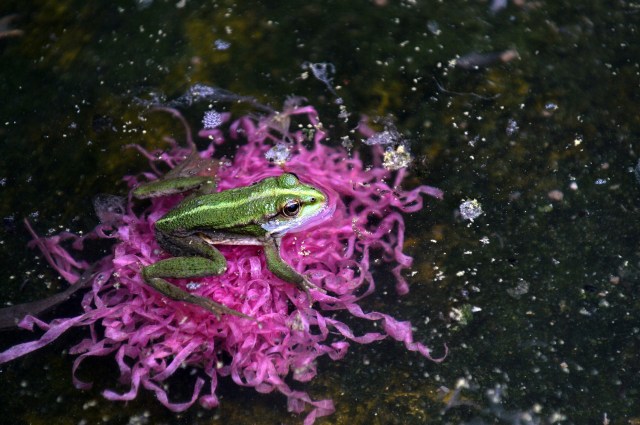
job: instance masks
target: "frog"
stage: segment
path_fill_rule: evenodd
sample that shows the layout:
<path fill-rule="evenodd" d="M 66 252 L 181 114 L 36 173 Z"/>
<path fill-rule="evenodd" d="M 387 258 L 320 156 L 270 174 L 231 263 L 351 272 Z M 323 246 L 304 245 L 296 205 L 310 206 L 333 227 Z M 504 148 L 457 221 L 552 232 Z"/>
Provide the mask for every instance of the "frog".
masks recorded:
<path fill-rule="evenodd" d="M 262 179 L 248 186 L 216 191 L 215 179 L 208 175 L 200 175 L 177 168 L 163 178 L 140 185 L 133 190 L 133 196 L 140 199 L 164 196 L 191 191 L 191 193 L 154 223 L 155 238 L 159 246 L 172 256 L 142 267 L 141 274 L 145 284 L 171 299 L 200 306 L 220 318 L 221 314 L 229 314 L 251 319 L 251 317 L 223 305 L 209 298 L 192 294 L 165 279 L 170 278 L 195 278 L 221 275 L 227 271 L 227 261 L 215 245 L 258 245 L 263 247 L 267 268 L 277 277 L 300 288 L 311 301 L 310 290 L 325 292 L 285 262 L 280 253 L 281 242 L 284 235 L 305 227 L 327 208 L 327 197 L 323 191 L 311 185 L 302 183 L 296 174 L 288 172 Z M 193 155 L 191 162 L 203 161 Z"/>

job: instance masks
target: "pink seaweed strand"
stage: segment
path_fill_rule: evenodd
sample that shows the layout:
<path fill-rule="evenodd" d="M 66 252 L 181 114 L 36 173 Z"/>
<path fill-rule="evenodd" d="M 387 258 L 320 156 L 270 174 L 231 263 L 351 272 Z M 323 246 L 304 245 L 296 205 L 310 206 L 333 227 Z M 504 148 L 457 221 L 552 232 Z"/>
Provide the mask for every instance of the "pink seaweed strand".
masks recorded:
<path fill-rule="evenodd" d="M 230 377 L 237 385 L 253 387 L 260 393 L 278 391 L 287 397 L 289 411 L 300 413 L 308 410 L 304 423 L 310 425 L 319 417 L 330 415 L 335 409 L 332 400 L 314 400 L 305 392 L 292 390 L 286 380 L 311 381 L 317 374 L 316 360 L 323 354 L 336 361 L 345 357 L 350 342 L 366 344 L 388 338 L 404 343 L 405 347 L 435 361 L 428 346 L 414 341 L 410 323 L 379 312 L 364 312 L 357 302 L 376 290 L 370 270 L 372 249 L 391 265 L 398 294 L 405 294 L 410 290 L 402 272 L 411 266 L 412 259 L 402 252 L 405 228 L 402 213 L 416 212 L 423 207 L 423 195 L 442 198 L 442 191 L 425 185 L 407 191 L 401 188 L 404 169 L 394 174 L 378 166 L 366 168 L 356 152 L 350 157 L 344 149 L 323 145 L 325 134 L 315 111 L 311 106 L 292 106 L 279 114 L 258 118 L 243 117 L 228 124 L 228 133 L 218 128 L 199 133 L 212 141 L 201 157 L 211 157 L 219 144 L 244 140 L 229 166 L 221 166 L 217 174 L 219 191 L 249 184 L 268 176 L 279 175 L 284 169 L 327 192 L 332 209 L 317 226 L 283 238 L 282 257 L 297 270 L 308 274 L 316 284 L 327 290 L 327 294 L 311 292 L 316 302 L 311 309 L 304 293 L 269 273 L 259 246 L 220 246 L 228 262 L 228 271 L 222 276 L 198 279 L 195 293 L 206 296 L 255 318 L 256 322 L 228 315 L 219 319 L 198 307 L 169 300 L 142 283 L 139 269 L 163 257 L 153 236 L 153 223 L 179 201 L 179 195 L 153 199 L 145 212 L 135 215 L 130 196 L 125 212 L 111 229 L 102 224 L 85 238 L 109 237 L 116 240 L 112 254 L 102 259 L 93 284 L 81 302 L 83 312 L 75 317 L 55 319 L 48 324 L 28 315 L 20 325 L 31 330 L 35 326 L 45 331 L 38 340 L 17 345 L 0 353 L 0 365 L 47 345 L 71 327 L 87 326 L 90 335 L 69 351 L 77 356 L 72 367 L 75 386 L 86 389 L 92 384 L 78 379 L 77 370 L 88 356 L 113 356 L 118 366 L 122 389 L 102 391 L 108 400 L 125 401 L 134 399 L 141 387 L 154 392 L 160 403 L 177 412 L 187 409 L 197 400 L 208 409 L 219 405 L 216 389 L 219 377 Z M 27 225 L 46 260 L 72 285 L 88 264 L 77 260 L 61 244 L 71 239 L 80 250 L 84 239 L 69 233 L 42 239 Z M 164 385 L 180 367 L 200 368 L 209 379 L 194 378 L 192 397 L 185 401 L 172 401 Z M 157 158 L 171 168 L 191 152 L 172 141 L 167 152 L 151 152 L 135 147 L 151 161 L 152 171 L 140 175 L 146 179 L 158 178 Z M 355 335 L 347 324 L 331 317 L 334 310 L 344 310 L 357 318 L 382 322 L 380 331 Z M 263 155 L 276 143 L 285 140 L 295 153 L 287 164 L 280 168 L 268 162 Z M 316 129 L 310 141 L 301 131 L 289 132 L 288 125 L 292 118 L 306 118 Z M 130 187 L 140 184 L 140 177 L 128 176 L 124 178 Z M 374 163 L 380 164 L 381 150 L 373 150 Z M 185 126 L 189 140 L 191 132 L 183 118 L 172 110 Z M 364 134 L 373 131 L 363 122 L 360 127 Z"/>

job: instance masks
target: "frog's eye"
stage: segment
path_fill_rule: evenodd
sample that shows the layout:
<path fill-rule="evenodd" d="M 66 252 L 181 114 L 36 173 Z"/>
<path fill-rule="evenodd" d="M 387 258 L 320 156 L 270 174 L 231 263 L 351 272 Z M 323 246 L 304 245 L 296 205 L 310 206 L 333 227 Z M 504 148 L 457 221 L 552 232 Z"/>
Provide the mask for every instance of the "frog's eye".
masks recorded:
<path fill-rule="evenodd" d="M 286 203 L 282 209 L 282 212 L 284 216 L 289 217 L 293 217 L 297 215 L 299 213 L 300 209 L 300 201 L 298 200 L 291 200 Z"/>

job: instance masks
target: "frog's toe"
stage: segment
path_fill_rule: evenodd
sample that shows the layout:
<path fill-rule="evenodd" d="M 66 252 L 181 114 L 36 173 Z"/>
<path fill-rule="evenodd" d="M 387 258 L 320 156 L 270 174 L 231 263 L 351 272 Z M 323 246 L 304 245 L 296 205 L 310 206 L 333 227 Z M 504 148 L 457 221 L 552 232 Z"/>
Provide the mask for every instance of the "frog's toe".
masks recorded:
<path fill-rule="evenodd" d="M 225 306 L 214 301 L 208 298 L 192 295 L 192 297 L 186 302 L 190 302 L 206 309 L 213 313 L 219 320 L 221 314 L 233 315 L 239 317 L 251 320 L 256 320 L 252 317 L 244 314 L 238 311 Z"/>
<path fill-rule="evenodd" d="M 305 276 L 303 280 L 302 285 L 308 293 L 309 290 L 314 290 L 318 291 L 322 293 L 326 293 L 326 290 L 323 289 L 312 282 L 309 278 Z"/>
<path fill-rule="evenodd" d="M 310 303 L 310 307 L 312 305 L 314 301 L 311 295 L 310 291 L 313 290 L 326 294 L 326 290 L 323 289 L 313 283 L 306 277 L 304 277 L 302 282 L 300 284 L 301 289 L 303 289 Z"/>

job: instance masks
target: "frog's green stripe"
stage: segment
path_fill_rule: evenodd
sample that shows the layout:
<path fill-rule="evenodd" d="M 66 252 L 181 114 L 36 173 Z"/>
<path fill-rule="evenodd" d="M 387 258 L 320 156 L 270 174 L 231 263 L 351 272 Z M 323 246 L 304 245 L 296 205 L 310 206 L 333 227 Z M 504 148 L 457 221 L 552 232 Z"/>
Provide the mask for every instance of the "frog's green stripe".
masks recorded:
<path fill-rule="evenodd" d="M 279 197 L 293 197 L 298 198 L 306 196 L 314 197 L 318 195 L 318 191 L 313 189 L 307 191 L 296 189 L 295 193 L 289 188 L 285 189 L 269 189 L 259 196 L 255 196 L 255 194 L 239 199 L 233 199 L 226 201 L 221 199 L 216 201 L 216 205 L 206 204 L 190 208 L 190 213 L 195 214 L 202 213 L 206 211 L 219 210 L 230 210 L 244 206 L 246 204 L 263 201 L 267 202 Z"/>

